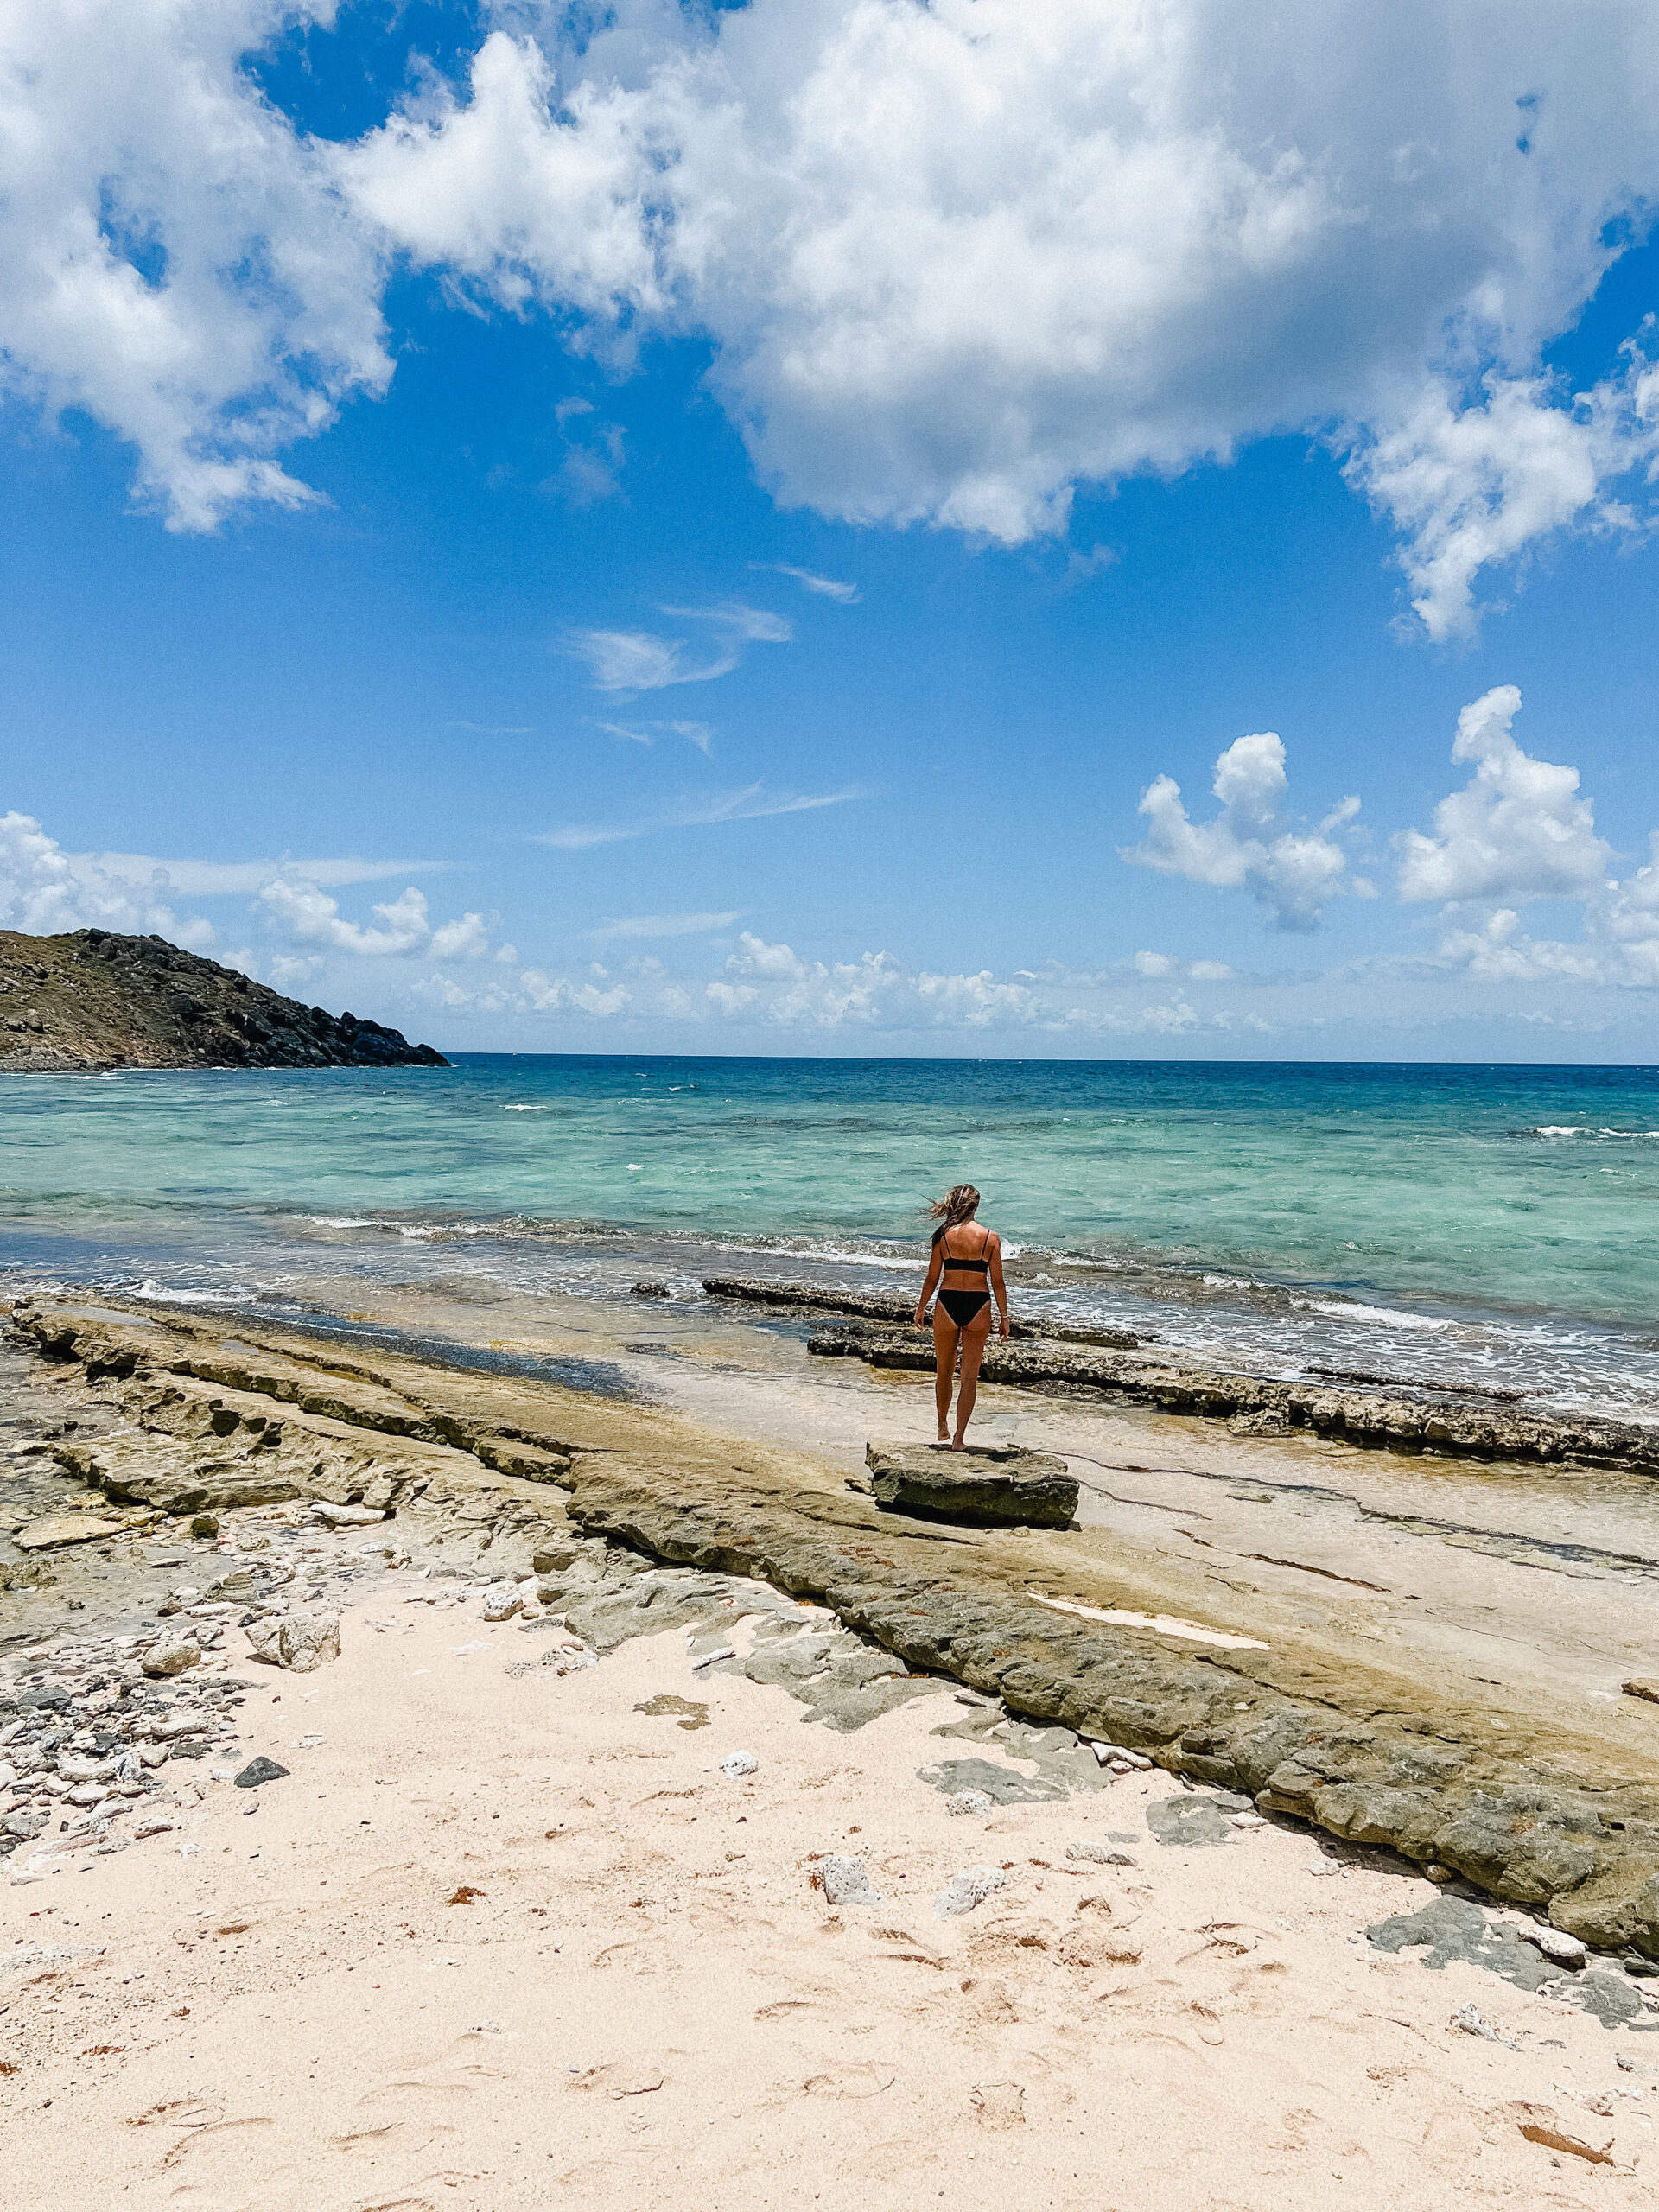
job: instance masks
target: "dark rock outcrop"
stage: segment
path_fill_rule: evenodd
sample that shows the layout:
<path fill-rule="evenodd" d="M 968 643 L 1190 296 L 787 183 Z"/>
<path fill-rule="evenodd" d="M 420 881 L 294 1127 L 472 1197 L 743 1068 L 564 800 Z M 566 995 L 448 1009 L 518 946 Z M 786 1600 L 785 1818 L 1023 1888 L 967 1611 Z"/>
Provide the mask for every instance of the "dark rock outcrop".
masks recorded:
<path fill-rule="evenodd" d="M 755 1278 L 703 1278 L 702 1287 L 709 1295 L 734 1301 L 851 1315 L 875 1320 L 912 1323 L 915 1307 L 915 1298 L 849 1292 L 807 1283 Z M 1127 1332 L 1077 1325 L 1015 1319 L 1011 1322 L 1012 1337 L 1023 1340 L 1068 1342 L 1109 1349 L 1134 1350 L 1141 1340 Z"/>
<path fill-rule="evenodd" d="M 872 1443 L 866 1448 L 872 1491 L 879 1506 L 923 1518 L 938 1519 L 974 1526 L 1068 1526 L 1076 1516 L 1079 1484 L 1067 1475 L 1065 1462 L 1054 1455 L 1017 1449 L 966 1449 L 957 1453 L 944 1447 L 900 1446 L 884 1449 Z"/>
<path fill-rule="evenodd" d="M 429 1045 L 410 1045 L 401 1033 L 347 1012 L 338 1016 L 288 998 L 245 976 L 152 936 L 135 937 L 89 929 L 56 937 L 31 937 L 0 930 L 0 1073 L 210 1067 L 446 1066 L 448 1063 Z"/>

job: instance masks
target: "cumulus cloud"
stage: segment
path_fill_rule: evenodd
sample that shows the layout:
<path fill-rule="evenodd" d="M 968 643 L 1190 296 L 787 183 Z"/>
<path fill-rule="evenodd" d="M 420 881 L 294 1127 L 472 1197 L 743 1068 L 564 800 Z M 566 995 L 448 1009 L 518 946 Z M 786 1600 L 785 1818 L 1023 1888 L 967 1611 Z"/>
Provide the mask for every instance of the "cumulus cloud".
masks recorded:
<path fill-rule="evenodd" d="M 1362 442 L 1349 460 L 1347 474 L 1395 524 L 1406 541 L 1399 558 L 1413 592 L 1412 607 L 1426 633 L 1434 642 L 1472 636 L 1477 626 L 1474 582 L 1483 571 L 1580 520 L 1608 531 L 1630 531 L 1637 518 L 1616 493 L 1632 470 L 1650 468 L 1659 448 L 1659 374 L 1644 351 L 1652 318 L 1639 343 L 1628 345 L 1622 372 L 1564 405 L 1557 385 L 1541 378 L 1486 378 L 1478 397 L 1467 404 L 1448 383 L 1432 379 L 1402 419 Z"/>
<path fill-rule="evenodd" d="M 93 926 L 136 934 L 160 933 L 200 948 L 213 939 L 212 926 L 199 917 L 181 924 L 166 900 L 170 887 L 160 864 L 151 864 L 147 875 L 101 867 L 96 856 L 67 853 L 33 817 L 14 810 L 0 817 L 0 925 L 28 934 L 49 935 Z"/>
<path fill-rule="evenodd" d="M 1510 733 L 1522 701 L 1517 687 L 1497 686 L 1460 711 L 1452 754 L 1454 762 L 1474 764 L 1475 772 L 1465 788 L 1442 800 L 1435 810 L 1433 836 L 1410 830 L 1400 840 L 1399 895 L 1407 901 L 1522 901 L 1548 897 L 1582 898 L 1602 888 L 1612 861 L 1611 850 L 1594 829 L 1592 804 L 1580 795 L 1577 769 L 1535 759 L 1522 751 Z"/>
<path fill-rule="evenodd" d="M 626 987 L 617 983 L 603 988 L 596 982 L 575 983 L 565 977 L 550 977 L 537 968 L 524 969 L 520 979 L 522 1004 L 530 1011 L 539 1013 L 577 1012 L 602 1020 L 622 1013 L 630 1005 L 631 995 Z"/>
<path fill-rule="evenodd" d="M 48 411 L 84 410 L 137 450 L 134 493 L 176 530 L 207 530 L 244 501 L 297 506 L 316 497 L 272 456 L 327 428 L 348 393 L 384 391 L 392 373 L 379 303 L 384 274 L 377 238 L 338 190 L 331 149 L 301 135 L 259 95 L 240 61 L 295 22 L 330 21 L 333 0 L 55 0 L 52 7 L 6 10 L 0 35 L 0 384 Z"/>
<path fill-rule="evenodd" d="M 857 961 L 829 963 L 803 958 L 788 944 L 743 931 L 721 976 L 703 987 L 705 1006 L 721 1020 L 783 1029 L 834 1030 L 849 1027 L 904 1032 L 931 1029 L 996 1029 L 1093 1030 L 1120 1035 L 1174 1033 L 1197 1023 L 1198 1016 L 1183 1002 L 1125 1003 L 1121 989 L 1102 994 L 1097 978 L 1071 977 L 1062 971 L 1003 977 L 988 969 L 958 974 L 912 969 L 885 952 L 864 953 Z"/>
<path fill-rule="evenodd" d="M 1236 980 L 1236 971 L 1225 963 L 1205 960 L 1184 963 L 1171 956 L 1144 950 L 1135 954 L 1131 965 L 1137 975 L 1151 981 L 1184 976 L 1192 981 L 1210 982 Z"/>
<path fill-rule="evenodd" d="M 257 891 L 255 911 L 283 941 L 370 957 L 422 953 L 438 960 L 472 960 L 489 956 L 491 918 L 472 912 L 434 926 L 423 893 L 410 885 L 395 899 L 373 906 L 373 925 L 362 926 L 342 917 L 336 899 L 322 887 L 377 880 L 410 864 L 346 860 L 294 863 L 158 861 L 137 855 L 68 853 L 30 816 L 14 811 L 0 817 L 0 925 L 31 934 L 52 934 L 93 925 L 120 932 L 161 935 L 193 950 L 204 950 L 217 940 L 213 925 L 200 915 L 181 918 L 168 900 L 182 893 L 220 896 Z M 322 971 L 325 956 L 273 954 L 269 972 L 280 987 L 297 984 Z M 257 953 L 244 947 L 230 961 L 253 972 Z M 516 956 L 506 946 L 495 957 Z"/>
<path fill-rule="evenodd" d="M 1592 801 L 1581 794 L 1577 769 L 1529 756 L 1510 733 L 1522 698 L 1516 686 L 1494 688 L 1461 710 L 1452 749 L 1452 760 L 1475 766 L 1470 781 L 1436 806 L 1433 836 L 1412 829 L 1396 840 L 1402 899 L 1443 903 L 1443 927 L 1437 956 L 1440 966 L 1480 982 L 1540 983 L 1567 982 L 1626 988 L 1659 987 L 1659 830 L 1650 834 L 1649 861 L 1622 881 L 1612 874 L 1617 855 L 1595 829 Z M 1586 934 L 1576 942 L 1533 937 L 1522 925 L 1522 908 L 1546 899 L 1579 903 Z"/>
<path fill-rule="evenodd" d="M 1659 830 L 1649 833 L 1649 859 L 1633 876 L 1611 887 L 1599 919 L 1602 932 L 1624 961 L 1628 980 L 1644 985 L 1659 986 Z"/>
<path fill-rule="evenodd" d="M 883 951 L 868 951 L 853 960 L 827 962 L 801 956 L 789 944 L 744 931 L 717 976 L 671 975 L 654 957 L 631 960 L 624 982 L 596 963 L 583 976 L 558 976 L 534 968 L 514 978 L 425 977 L 414 988 L 416 999 L 458 1014 L 500 1018 L 590 1019 L 781 1035 L 1042 1034 L 1052 1037 L 1173 1038 L 1203 1030 L 1223 1033 L 1266 1026 L 1256 1014 L 1221 1007 L 1203 1015 L 1178 991 L 1149 999 L 1140 977 L 1128 973 L 1076 974 L 1056 966 L 1039 973 L 942 972 L 913 967 Z"/>
<path fill-rule="evenodd" d="M 258 905 L 270 922 L 290 940 L 325 946 L 358 957 L 375 958 L 422 953 L 440 960 L 484 958 L 490 952 L 488 925 L 482 915 L 472 912 L 433 928 L 425 894 L 410 885 L 395 899 L 373 906 L 374 925 L 364 926 L 340 916 L 338 901 L 315 884 L 295 874 L 268 881 L 260 891 Z"/>
<path fill-rule="evenodd" d="M 432 270 L 458 304 L 545 316 L 554 339 L 624 371 L 648 335 L 696 335 L 711 347 L 711 383 L 778 498 L 855 523 L 931 523 L 1010 543 L 1065 527 L 1075 485 L 1185 469 L 1281 429 L 1310 429 L 1343 442 L 1356 483 L 1401 531 L 1411 600 L 1431 637 L 1468 629 L 1479 574 L 1563 526 L 1618 526 L 1614 485 L 1651 454 L 1656 391 L 1639 362 L 1580 397 L 1542 379 L 1543 348 L 1573 323 L 1659 192 L 1659 0 L 1581 0 L 1568 36 L 1548 2 L 1290 0 L 1269 11 L 1203 0 L 1126 8 L 1119 0 L 768 0 L 715 11 L 626 0 L 597 14 L 530 0 L 500 5 L 454 85 L 430 78 L 398 111 L 350 144 L 297 133 L 242 64 L 295 23 L 330 22 L 332 0 L 63 0 L 8 15 L 0 36 L 0 280 L 6 378 L 49 410 L 84 409 L 137 449 L 137 486 L 180 528 L 209 528 L 236 502 L 309 497 L 276 457 L 391 373 L 379 301 L 399 264 Z M 561 484 L 577 499 L 608 493 L 620 448 L 572 417 L 582 456 Z M 645 645 L 601 662 L 647 683 L 696 680 L 703 662 Z"/>
<path fill-rule="evenodd" d="M 1145 843 L 1122 850 L 1123 859 L 1214 887 L 1249 887 L 1280 930 L 1303 931 L 1316 926 L 1325 900 L 1349 885 L 1347 855 L 1329 834 L 1358 812 L 1358 799 L 1346 799 L 1313 832 L 1298 832 L 1286 826 L 1281 810 L 1287 789 L 1283 743 L 1274 732 L 1242 736 L 1217 758 L 1212 788 L 1222 810 L 1208 823 L 1194 823 L 1188 816 L 1178 783 L 1161 773 L 1143 793 L 1139 809 L 1151 825 Z"/>

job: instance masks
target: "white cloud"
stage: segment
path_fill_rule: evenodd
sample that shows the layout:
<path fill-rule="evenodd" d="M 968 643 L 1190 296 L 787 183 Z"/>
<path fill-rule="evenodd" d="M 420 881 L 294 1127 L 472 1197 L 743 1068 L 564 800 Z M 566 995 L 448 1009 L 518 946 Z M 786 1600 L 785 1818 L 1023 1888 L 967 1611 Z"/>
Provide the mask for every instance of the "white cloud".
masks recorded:
<path fill-rule="evenodd" d="M 716 680 L 740 667 L 747 645 L 756 642 L 781 644 L 791 641 L 794 628 L 786 619 L 735 602 L 707 608 L 664 607 L 661 611 L 673 618 L 707 624 L 714 634 L 711 642 L 697 647 L 683 639 L 664 638 L 654 632 L 588 628 L 573 631 L 564 639 L 563 651 L 588 662 L 594 688 L 626 696 L 679 684 Z"/>
<path fill-rule="evenodd" d="M 559 849 L 575 850 L 632 839 L 665 830 L 707 826 L 733 821 L 757 819 L 823 809 L 859 799 L 866 795 L 856 787 L 824 794 L 768 793 L 760 782 L 707 802 L 691 803 L 663 814 L 626 824 L 566 824 L 537 835 L 531 840 Z"/>
<path fill-rule="evenodd" d="M 1083 1032 L 1122 1035 L 1177 1033 L 1199 1023 L 1195 1011 L 1179 999 L 1153 1003 L 1129 998 L 1112 979 L 1073 976 L 1060 970 L 1004 977 L 987 969 L 969 974 L 913 969 L 884 952 L 866 952 L 855 961 L 829 963 L 803 958 L 786 942 L 770 943 L 746 931 L 726 963 L 725 976 L 703 986 L 703 1007 L 721 1020 L 785 1031 L 835 1031 L 851 1027 L 899 1033 L 943 1030 Z"/>
<path fill-rule="evenodd" d="M 1601 889 L 1612 861 L 1611 850 L 1595 831 L 1592 803 L 1580 796 L 1577 770 L 1532 758 L 1519 747 L 1510 728 L 1522 702 L 1518 688 L 1505 684 L 1493 689 L 1460 711 L 1452 756 L 1456 762 L 1475 764 L 1475 773 L 1464 789 L 1444 798 L 1435 809 L 1433 836 L 1410 830 L 1400 840 L 1399 895 L 1406 900 L 1522 902 L 1548 897 L 1584 898 Z"/>
<path fill-rule="evenodd" d="M 1659 830 L 1649 834 L 1649 860 L 1632 877 L 1612 887 L 1599 921 L 1603 933 L 1617 947 L 1629 982 L 1659 987 Z"/>
<path fill-rule="evenodd" d="M 376 238 L 338 191 L 329 148 L 298 136 L 240 69 L 241 57 L 296 22 L 331 19 L 332 0 L 54 0 L 54 5 L 7 9 L 0 31 L 0 383 L 51 413 L 82 409 L 137 450 L 136 496 L 162 507 L 170 529 L 207 530 L 241 502 L 298 506 L 315 497 L 270 456 L 326 428 L 349 392 L 384 391 L 391 375 L 379 302 L 383 276 Z"/>
<path fill-rule="evenodd" d="M 1591 0 L 1567 40 L 1554 7 L 1522 0 L 1497 14 L 1459 0 L 1405 0 L 1382 14 L 1354 0 L 1299 0 L 1265 14 L 1208 0 L 1126 10 L 1114 0 L 845 0 L 818 9 L 765 0 L 709 19 L 645 4 L 619 8 L 583 51 L 553 11 L 525 7 L 485 45 L 463 94 L 430 100 L 344 157 L 348 188 L 404 251 L 519 309 L 534 301 L 613 328 L 704 329 L 715 340 L 714 383 L 783 499 L 857 522 L 931 520 L 1011 542 L 1064 524 L 1073 484 L 1147 468 L 1171 474 L 1278 429 L 1345 423 L 1367 454 L 1360 478 L 1414 538 L 1408 562 L 1430 628 L 1453 626 L 1474 570 L 1584 511 L 1571 476 L 1572 419 L 1535 381 L 1541 345 L 1572 322 L 1659 181 L 1653 0 Z"/>
<path fill-rule="evenodd" d="M 1478 982 L 1534 982 L 1560 980 L 1595 982 L 1604 980 L 1602 961 L 1595 946 L 1532 939 L 1519 930 L 1520 915 L 1511 908 L 1495 910 L 1478 929 L 1449 928 L 1440 941 L 1440 957 L 1446 964 Z"/>
<path fill-rule="evenodd" d="M 482 915 L 472 912 L 433 928 L 425 894 L 410 885 L 395 899 L 373 906 L 377 926 L 362 926 L 341 917 L 338 902 L 313 882 L 293 877 L 278 877 L 263 886 L 257 904 L 268 919 L 292 940 L 324 945 L 357 957 L 378 958 L 420 952 L 440 960 L 482 958 L 489 954 L 488 925 Z"/>
<path fill-rule="evenodd" d="M 1494 687 L 1461 711 L 1452 753 L 1455 761 L 1475 764 L 1469 783 L 1439 803 L 1433 836 L 1410 830 L 1396 840 L 1402 899 L 1443 903 L 1442 931 L 1435 962 L 1440 970 L 1483 984 L 1572 984 L 1617 989 L 1659 988 L 1659 830 L 1650 834 L 1650 860 L 1622 882 L 1611 874 L 1616 855 L 1595 829 L 1592 801 L 1580 794 L 1578 770 L 1527 755 L 1510 734 L 1522 700 L 1517 687 Z M 1521 908 L 1537 900 L 1567 900 L 1580 905 L 1585 935 L 1576 942 L 1533 937 L 1522 927 Z"/>
<path fill-rule="evenodd" d="M 650 632 L 588 628 L 569 633 L 565 649 L 588 663 L 594 688 L 628 694 L 687 682 L 711 680 L 728 672 L 738 663 L 717 656 L 697 666 L 689 660 L 687 641 L 664 639 Z"/>
<path fill-rule="evenodd" d="M 300 985 L 308 984 L 321 974 L 327 963 L 322 955 L 292 956 L 277 953 L 270 957 L 269 964 L 270 977 L 274 987 L 285 992 L 292 992 Z"/>
<path fill-rule="evenodd" d="M 827 577 L 803 568 L 783 563 L 751 563 L 749 567 L 755 571 L 782 575 L 794 580 L 810 594 L 828 598 L 838 604 L 849 605 L 858 603 L 859 593 L 856 583 Z"/>
<path fill-rule="evenodd" d="M 738 950 L 728 957 L 727 966 L 729 973 L 779 980 L 799 978 L 809 971 L 786 944 L 771 944 L 747 930 L 740 934 Z"/>
<path fill-rule="evenodd" d="M 1313 833 L 1299 833 L 1285 826 L 1279 810 L 1287 790 L 1283 743 L 1274 732 L 1240 737 L 1217 758 L 1212 787 L 1222 810 L 1208 823 L 1194 823 L 1187 815 L 1179 785 L 1166 774 L 1159 775 L 1143 794 L 1139 809 L 1151 824 L 1146 843 L 1122 850 L 1122 858 L 1205 885 L 1249 888 L 1281 930 L 1306 930 L 1316 925 L 1324 901 L 1345 886 L 1347 856 L 1325 832 L 1352 818 L 1359 801 L 1346 800 Z"/>
<path fill-rule="evenodd" d="M 484 958 L 491 953 L 487 925 L 481 913 L 469 912 L 434 929 L 424 948 L 429 957 L 442 960 Z"/>
<path fill-rule="evenodd" d="M 29 934 L 51 935 L 96 925 L 118 932 L 166 935 L 178 941 L 185 931 L 197 946 L 213 941 L 212 925 L 197 917 L 181 925 L 165 899 L 169 887 L 154 868 L 143 879 L 101 866 L 95 856 L 67 854 L 33 817 L 13 810 L 0 817 L 0 925 Z"/>
<path fill-rule="evenodd" d="M 595 963 L 584 976 L 554 975 L 537 967 L 512 978 L 462 979 L 452 974 L 423 977 L 413 988 L 416 1000 L 458 1014 L 512 1019 L 590 1017 L 608 1022 L 728 1029 L 778 1036 L 1041 1034 L 1055 1037 L 1170 1038 L 1208 1029 L 1219 1036 L 1241 1028 L 1266 1027 L 1258 1014 L 1227 1008 L 1203 1016 L 1178 992 L 1152 1000 L 1122 975 L 1076 975 L 1054 967 L 1040 974 L 944 973 L 911 967 L 884 952 L 865 952 L 855 960 L 829 962 L 804 957 L 791 946 L 745 931 L 718 976 L 671 975 L 654 957 L 631 959 L 626 983 Z"/>
<path fill-rule="evenodd" d="M 531 1010 L 539 1013 L 577 1012 L 604 1019 L 623 1012 L 631 1002 L 631 995 L 625 986 L 616 985 L 604 990 L 594 983 L 575 984 L 566 978 L 550 978 L 538 969 L 526 969 L 520 978 L 524 1000 Z"/>
<path fill-rule="evenodd" d="M 1564 525 L 1619 525 L 1610 486 L 1653 449 L 1653 379 L 1637 361 L 1579 403 L 1540 380 L 1543 347 L 1573 323 L 1659 193 L 1659 0 L 1583 0 L 1569 22 L 1548 1 L 1290 0 L 1268 11 L 1221 0 L 766 0 L 717 12 L 619 0 L 590 34 L 564 5 L 503 0 L 457 88 L 429 76 L 404 111 L 352 145 L 299 135 L 241 64 L 296 23 L 331 22 L 332 0 L 64 0 L 10 10 L 0 29 L 0 308 L 6 380 L 52 410 L 82 408 L 137 449 L 137 488 L 181 528 L 209 528 L 237 502 L 309 498 L 274 456 L 326 428 L 347 394 L 383 391 L 391 371 L 379 299 L 397 260 L 434 271 L 456 304 L 546 314 L 554 339 L 623 370 L 647 336 L 699 335 L 712 346 L 712 383 L 779 499 L 857 523 L 932 523 L 1012 543 L 1065 524 L 1074 486 L 1147 470 L 1172 474 L 1281 429 L 1311 429 L 1345 442 L 1356 481 L 1402 531 L 1412 599 L 1432 636 L 1467 629 L 1478 574 Z M 616 461 L 589 408 L 566 418 L 585 460 L 564 485 L 578 499 L 609 490 Z M 707 665 L 680 652 L 617 651 L 646 683 L 696 680 Z"/>
<path fill-rule="evenodd" d="M 1131 964 L 1135 973 L 1147 980 L 1162 980 L 1184 975 L 1190 980 L 1203 982 L 1214 982 L 1236 980 L 1236 971 L 1224 963 L 1207 960 L 1183 963 L 1169 956 L 1148 950 L 1141 950 L 1135 955 Z"/>
<path fill-rule="evenodd" d="M 653 725 L 683 738 L 708 757 L 711 753 L 712 730 L 709 725 L 696 721 L 677 720 Z"/>
<path fill-rule="evenodd" d="M 654 744 L 653 733 L 661 732 L 681 737 L 707 756 L 710 756 L 713 731 L 710 724 L 688 720 L 647 720 L 642 727 L 607 721 L 597 722 L 595 727 L 617 738 L 648 747 Z"/>
<path fill-rule="evenodd" d="M 443 861 L 394 860 L 373 861 L 356 858 L 290 859 L 222 862 L 188 859 L 166 859 L 126 853 L 105 852 L 65 855 L 72 871 L 92 880 L 102 876 L 137 887 L 160 886 L 181 896 L 208 896 L 256 893 L 277 875 L 302 878 L 310 884 L 337 887 L 381 880 L 401 874 L 444 872 L 453 864 Z"/>
<path fill-rule="evenodd" d="M 1412 607 L 1432 641 L 1472 637 L 1477 627 L 1474 582 L 1484 569 L 1508 560 L 1582 518 L 1607 530 L 1631 530 L 1636 516 L 1612 496 L 1613 486 L 1659 454 L 1659 373 L 1635 345 L 1627 347 L 1624 371 L 1567 405 L 1546 379 L 1486 378 L 1479 397 L 1466 405 L 1448 383 L 1430 381 L 1402 421 L 1361 444 L 1348 463 L 1348 474 L 1393 521 L 1406 540 L 1400 559 L 1414 594 Z"/>
<path fill-rule="evenodd" d="M 319 943 L 359 956 L 379 957 L 408 953 L 424 944 L 430 933 L 427 901 L 422 892 L 410 886 L 395 899 L 372 907 L 380 926 L 368 929 L 341 918 L 338 901 L 310 882 L 278 877 L 264 886 L 258 900 L 270 919 L 290 937 L 302 942 Z"/>

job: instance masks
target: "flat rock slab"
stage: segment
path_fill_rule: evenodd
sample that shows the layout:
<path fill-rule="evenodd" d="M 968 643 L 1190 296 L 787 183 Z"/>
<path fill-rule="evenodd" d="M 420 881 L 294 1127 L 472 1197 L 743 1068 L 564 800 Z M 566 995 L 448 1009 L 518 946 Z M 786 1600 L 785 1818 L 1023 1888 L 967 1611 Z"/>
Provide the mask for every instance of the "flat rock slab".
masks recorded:
<path fill-rule="evenodd" d="M 916 1516 L 984 1526 L 1067 1527 L 1076 1516 L 1079 1484 L 1067 1474 L 1065 1461 L 1053 1455 L 1014 1449 L 969 1449 L 958 1452 L 944 1447 L 910 1446 L 884 1447 L 870 1443 L 866 1454 L 877 1506 Z"/>
<path fill-rule="evenodd" d="M 17 1531 L 12 1540 L 19 1549 L 28 1552 L 118 1537 L 127 1533 L 127 1524 L 82 1512 L 40 1518 Z"/>

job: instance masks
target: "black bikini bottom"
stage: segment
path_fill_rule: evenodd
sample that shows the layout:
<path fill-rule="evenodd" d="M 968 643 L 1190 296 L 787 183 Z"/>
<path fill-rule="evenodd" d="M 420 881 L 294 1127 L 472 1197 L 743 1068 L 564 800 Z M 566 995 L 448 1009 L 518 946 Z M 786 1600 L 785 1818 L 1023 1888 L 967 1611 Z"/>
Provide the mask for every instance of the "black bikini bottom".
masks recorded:
<path fill-rule="evenodd" d="M 960 1291 L 943 1289 L 938 1293 L 938 1302 L 959 1332 L 973 1320 L 991 1302 L 988 1291 Z"/>

